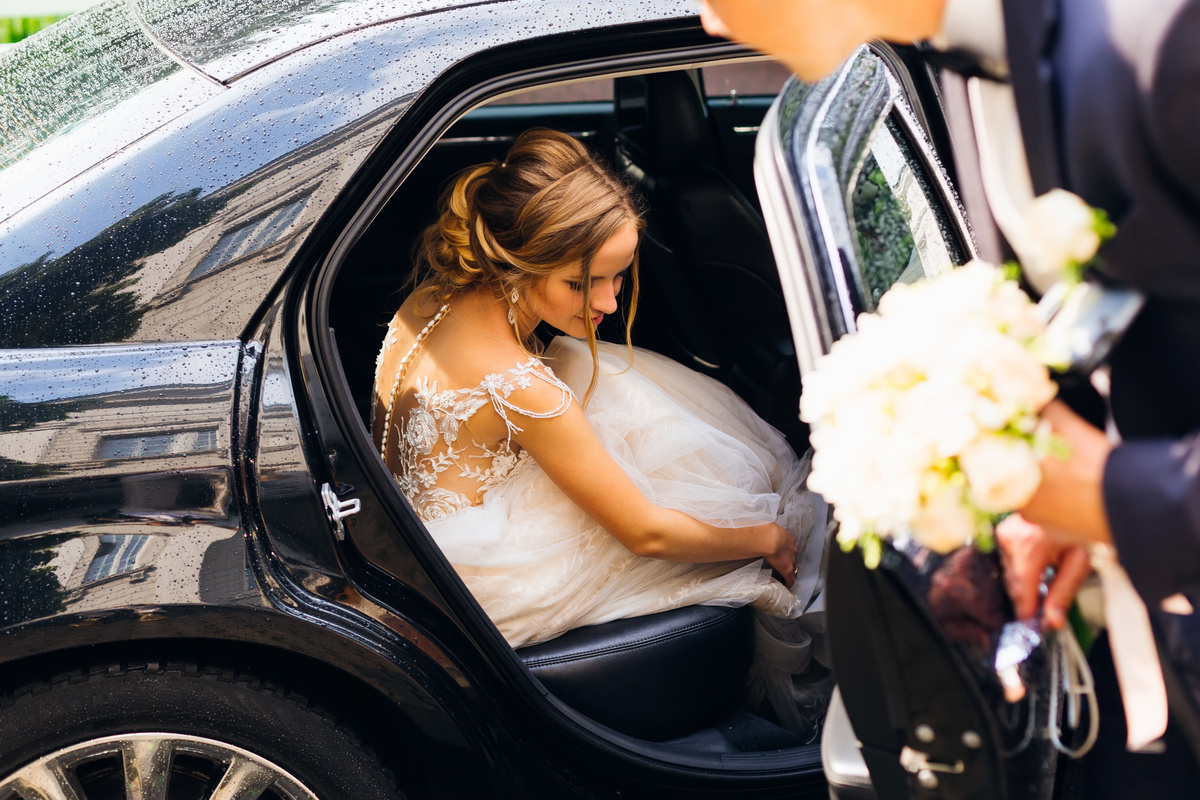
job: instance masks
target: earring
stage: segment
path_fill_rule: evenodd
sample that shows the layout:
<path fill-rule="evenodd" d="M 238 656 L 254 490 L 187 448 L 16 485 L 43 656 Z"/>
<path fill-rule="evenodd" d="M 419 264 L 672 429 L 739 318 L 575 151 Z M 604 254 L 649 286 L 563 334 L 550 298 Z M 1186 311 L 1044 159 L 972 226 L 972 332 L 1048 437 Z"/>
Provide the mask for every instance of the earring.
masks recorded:
<path fill-rule="evenodd" d="M 514 304 L 518 303 L 520 298 L 518 289 L 514 287 L 510 295 L 511 302 Z"/>
<path fill-rule="evenodd" d="M 509 298 L 511 302 L 510 307 L 508 310 L 508 320 L 511 325 L 515 326 L 516 324 L 514 309 L 515 304 L 519 302 L 520 297 L 518 289 L 514 287 L 511 292 Z"/>

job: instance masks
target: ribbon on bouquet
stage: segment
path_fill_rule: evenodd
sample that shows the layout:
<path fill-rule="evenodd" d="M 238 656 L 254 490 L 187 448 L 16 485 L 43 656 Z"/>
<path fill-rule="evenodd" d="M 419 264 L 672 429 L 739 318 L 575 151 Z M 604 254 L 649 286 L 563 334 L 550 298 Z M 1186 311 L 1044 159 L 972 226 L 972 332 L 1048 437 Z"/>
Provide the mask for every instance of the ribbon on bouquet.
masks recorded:
<path fill-rule="evenodd" d="M 1111 650 L 1127 722 L 1127 750 L 1139 751 L 1165 734 L 1168 720 L 1167 696 L 1161 667 L 1146 605 L 1137 593 L 1124 569 L 1120 566 L 1112 548 L 1106 545 L 1092 545 L 1091 562 L 1100 579 L 1103 591 L 1105 616 Z"/>

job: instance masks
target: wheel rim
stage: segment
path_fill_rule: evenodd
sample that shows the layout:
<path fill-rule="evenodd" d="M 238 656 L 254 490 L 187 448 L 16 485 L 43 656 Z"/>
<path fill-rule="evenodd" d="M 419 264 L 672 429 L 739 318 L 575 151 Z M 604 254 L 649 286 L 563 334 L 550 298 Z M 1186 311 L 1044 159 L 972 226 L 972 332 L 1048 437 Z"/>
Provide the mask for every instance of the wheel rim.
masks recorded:
<path fill-rule="evenodd" d="M 0 800 L 176 800 L 203 798 L 207 800 L 318 800 L 317 796 L 283 768 L 260 756 L 230 744 L 206 738 L 166 733 L 135 733 L 94 739 L 58 751 L 27 765 L 0 781 Z"/>

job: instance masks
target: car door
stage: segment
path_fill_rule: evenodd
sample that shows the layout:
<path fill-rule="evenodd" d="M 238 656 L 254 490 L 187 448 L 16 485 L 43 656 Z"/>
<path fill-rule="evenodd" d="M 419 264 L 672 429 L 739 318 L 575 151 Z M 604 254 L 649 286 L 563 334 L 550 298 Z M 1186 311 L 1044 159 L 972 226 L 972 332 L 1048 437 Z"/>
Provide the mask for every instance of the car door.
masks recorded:
<path fill-rule="evenodd" d="M 814 85 L 789 81 L 764 120 L 757 147 L 756 179 L 779 268 L 803 378 L 839 337 L 855 332 L 858 314 L 873 311 L 880 296 L 893 284 L 933 276 L 968 261 L 975 254 L 971 236 L 955 194 L 906 93 L 902 62 L 883 47 L 861 49 L 835 74 Z M 930 588 L 940 580 L 963 580 L 974 572 L 972 601 L 1007 610 L 995 557 L 964 555 L 942 559 L 926 550 L 889 550 L 878 569 L 866 569 L 858 552 L 843 553 L 831 544 L 827 589 L 831 645 L 844 708 L 855 735 L 846 738 L 874 792 L 844 796 L 904 797 L 1052 797 L 1058 756 L 1044 740 L 1027 735 L 1045 721 L 1050 687 L 1044 678 L 1023 704 L 1007 705 L 997 693 L 985 659 L 965 646 L 962 636 L 947 636 L 944 610 Z M 832 723 L 826 723 L 826 771 L 831 772 Z M 836 797 L 839 776 L 829 775 Z M 994 643 L 995 628 L 982 633 Z"/>

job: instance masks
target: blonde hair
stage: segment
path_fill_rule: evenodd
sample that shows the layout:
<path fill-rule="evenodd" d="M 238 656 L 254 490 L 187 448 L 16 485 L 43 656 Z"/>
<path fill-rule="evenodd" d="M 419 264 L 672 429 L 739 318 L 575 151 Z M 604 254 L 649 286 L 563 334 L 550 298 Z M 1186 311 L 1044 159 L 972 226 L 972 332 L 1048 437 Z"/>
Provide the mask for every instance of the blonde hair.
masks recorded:
<path fill-rule="evenodd" d="M 514 289 L 522 293 L 539 280 L 576 261 L 581 264 L 585 309 L 590 307 L 590 266 L 595 253 L 624 225 L 633 222 L 640 237 L 644 224 L 634 191 L 601 165 L 580 142 L 565 134 L 547 129 L 530 129 L 517 138 L 504 160 L 475 165 L 464 170 L 441 198 L 439 220 L 426 229 L 417 244 L 416 306 L 438 308 L 464 290 L 486 286 L 499 298 L 507 298 Z M 626 340 L 628 344 L 639 292 L 637 251 L 630 268 L 631 293 L 626 315 Z M 589 324 L 586 337 L 595 366 L 597 362 L 595 330 Z M 596 366 L 584 402 L 590 396 L 597 379 Z"/>

